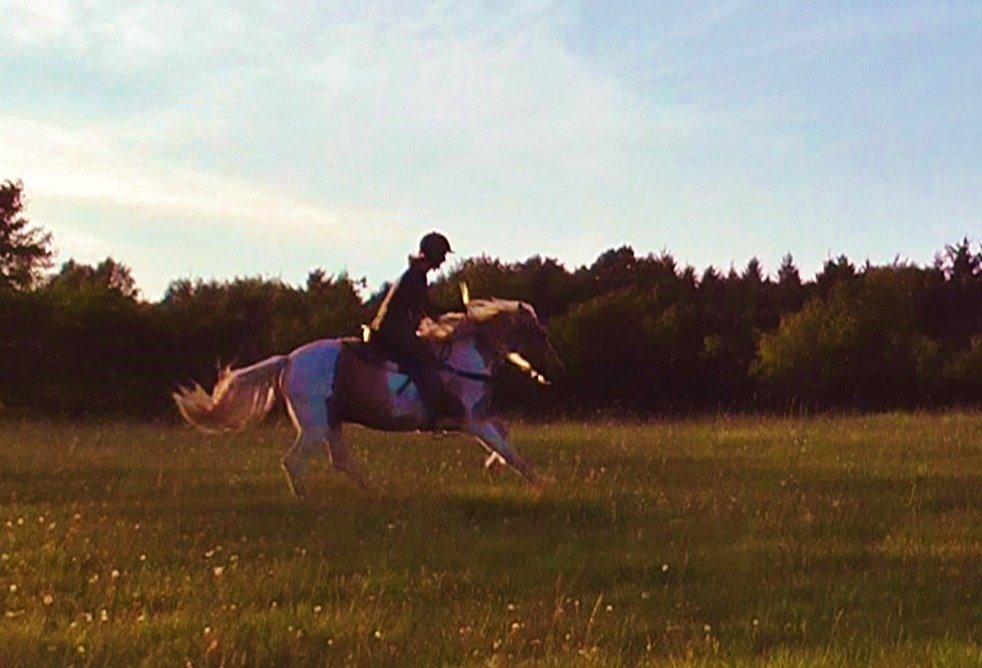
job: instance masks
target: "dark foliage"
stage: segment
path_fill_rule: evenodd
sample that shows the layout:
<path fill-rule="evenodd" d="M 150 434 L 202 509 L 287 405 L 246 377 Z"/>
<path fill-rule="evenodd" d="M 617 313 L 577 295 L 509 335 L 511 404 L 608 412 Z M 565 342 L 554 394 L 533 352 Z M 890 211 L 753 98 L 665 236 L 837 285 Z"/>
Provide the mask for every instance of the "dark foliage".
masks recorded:
<path fill-rule="evenodd" d="M 472 296 L 520 299 L 535 306 L 569 372 L 563 382 L 544 393 L 515 372 L 497 380 L 496 400 L 506 407 L 564 411 L 603 408 L 655 410 L 929 406 L 982 401 L 982 250 L 965 239 L 944 249 L 929 268 L 903 264 L 858 267 L 843 256 L 828 260 L 813 282 L 802 279 L 791 255 L 784 256 L 773 280 L 757 258 L 725 275 L 710 266 L 700 274 L 664 253 L 640 256 L 629 246 L 603 251 L 593 264 L 570 270 L 554 259 L 536 256 L 515 264 L 483 256 L 462 260 L 434 285 L 434 301 L 445 310 L 461 309 L 460 283 L 467 282 Z M 1 264 L 5 289 L 0 289 L 0 399 L 9 409 L 47 412 L 171 414 L 168 394 L 178 383 L 213 381 L 220 364 L 245 365 L 318 338 L 358 334 L 361 323 L 369 321 L 387 286 L 363 300 L 364 282 L 314 269 L 302 288 L 256 277 L 227 281 L 175 280 L 159 303 L 141 301 L 128 267 L 109 258 L 93 267 L 70 260 L 43 283 L 36 274 L 50 259 L 49 236 L 20 218 L 20 184 L 6 183 L 0 190 L 6 244 L 34 245 L 33 265 Z"/>
<path fill-rule="evenodd" d="M 312 272 L 305 290 L 252 277 L 228 282 L 175 280 L 160 303 L 139 302 L 127 268 L 109 259 L 95 267 L 69 262 L 51 280 L 33 291 L 0 293 L 0 400 L 9 407 L 70 414 L 101 413 L 165 414 L 170 411 L 169 391 L 193 380 L 213 382 L 221 364 L 247 364 L 318 338 L 356 334 L 365 316 L 359 291 L 362 286 L 343 275 L 335 278 L 318 271 Z"/>
<path fill-rule="evenodd" d="M 0 290 L 9 290 L 28 289 L 34 286 L 44 270 L 51 266 L 52 254 L 50 247 L 51 235 L 35 227 L 30 227 L 29 221 L 21 215 L 24 206 L 23 195 L 23 186 L 21 182 L 4 181 L 0 185 Z"/>

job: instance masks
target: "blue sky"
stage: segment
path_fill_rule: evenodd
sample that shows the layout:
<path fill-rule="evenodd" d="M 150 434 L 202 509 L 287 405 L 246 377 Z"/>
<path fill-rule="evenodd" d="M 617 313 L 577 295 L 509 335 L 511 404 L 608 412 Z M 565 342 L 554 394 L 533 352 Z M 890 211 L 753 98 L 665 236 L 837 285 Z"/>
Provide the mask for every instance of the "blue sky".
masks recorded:
<path fill-rule="evenodd" d="M 129 265 L 148 299 L 159 298 L 170 279 L 262 274 L 298 283 L 315 267 L 367 277 L 372 287 L 399 273 L 420 234 L 435 228 L 447 233 L 460 255 L 489 254 L 513 261 L 534 254 L 554 256 L 572 266 L 590 261 L 605 248 L 629 243 L 642 252 L 668 250 L 696 267 L 743 265 L 756 254 L 771 272 L 787 251 L 809 275 L 831 254 L 882 262 L 899 257 L 925 263 L 945 244 L 982 230 L 982 2 L 957 2 L 583 2 L 306 3 L 302 2 L 119 2 L 108 0 L 0 0 L 0 178 L 24 179 L 32 220 L 53 231 L 60 260 L 96 261 L 110 254 Z"/>

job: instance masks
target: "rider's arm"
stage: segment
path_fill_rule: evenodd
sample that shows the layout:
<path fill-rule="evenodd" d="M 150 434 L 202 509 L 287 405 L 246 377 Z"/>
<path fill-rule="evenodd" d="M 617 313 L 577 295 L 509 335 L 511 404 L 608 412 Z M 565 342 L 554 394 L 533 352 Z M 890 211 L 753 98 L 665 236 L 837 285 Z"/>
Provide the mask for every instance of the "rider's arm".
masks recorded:
<path fill-rule="evenodd" d="M 421 299 L 421 303 L 423 312 L 434 321 L 439 320 L 441 314 L 434 306 L 430 298 L 428 286 L 424 282 Z"/>

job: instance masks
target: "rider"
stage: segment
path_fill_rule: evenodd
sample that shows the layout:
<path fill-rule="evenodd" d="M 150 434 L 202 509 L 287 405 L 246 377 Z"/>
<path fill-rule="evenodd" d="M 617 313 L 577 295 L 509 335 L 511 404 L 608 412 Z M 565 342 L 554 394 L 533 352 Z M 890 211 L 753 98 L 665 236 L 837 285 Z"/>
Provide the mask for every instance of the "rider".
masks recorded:
<path fill-rule="evenodd" d="M 389 290 L 371 326 L 371 341 L 380 345 L 389 356 L 407 371 L 417 387 L 427 413 L 427 430 L 433 430 L 440 416 L 457 417 L 462 410 L 459 401 L 445 393 L 438 373 L 441 363 L 428 343 L 415 334 L 424 315 L 436 319 L 438 315 L 430 301 L 427 286 L 427 272 L 438 269 L 444 262 L 447 254 L 453 252 L 446 237 L 436 232 L 430 232 L 421 239 L 418 254 L 409 257 L 409 267 Z"/>

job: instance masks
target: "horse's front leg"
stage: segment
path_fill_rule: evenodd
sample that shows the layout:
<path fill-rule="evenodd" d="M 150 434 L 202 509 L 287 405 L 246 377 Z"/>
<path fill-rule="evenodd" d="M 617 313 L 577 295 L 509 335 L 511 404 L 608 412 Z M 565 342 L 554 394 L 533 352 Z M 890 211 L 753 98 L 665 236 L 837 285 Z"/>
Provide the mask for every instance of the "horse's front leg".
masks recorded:
<path fill-rule="evenodd" d="M 369 490 L 369 485 L 361 469 L 343 437 L 341 424 L 334 424 L 329 431 L 327 440 L 328 452 L 332 463 L 336 469 L 346 474 L 363 490 Z"/>
<path fill-rule="evenodd" d="M 484 469 L 489 472 L 491 472 L 499 465 L 506 465 L 505 461 L 495 450 L 489 450 L 489 453 L 484 463 Z"/>
<path fill-rule="evenodd" d="M 486 462 L 486 466 L 492 465 L 497 456 L 521 474 L 535 488 L 540 491 L 546 486 L 547 480 L 536 471 L 532 465 L 519 456 L 508 442 L 505 428 L 497 420 L 482 420 L 468 424 L 467 431 L 480 440 L 492 453 Z"/>

